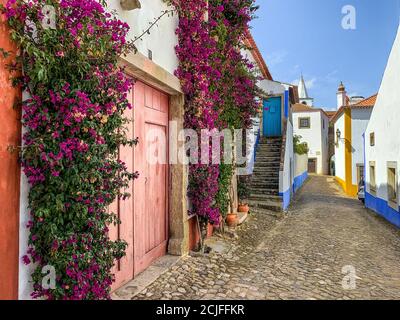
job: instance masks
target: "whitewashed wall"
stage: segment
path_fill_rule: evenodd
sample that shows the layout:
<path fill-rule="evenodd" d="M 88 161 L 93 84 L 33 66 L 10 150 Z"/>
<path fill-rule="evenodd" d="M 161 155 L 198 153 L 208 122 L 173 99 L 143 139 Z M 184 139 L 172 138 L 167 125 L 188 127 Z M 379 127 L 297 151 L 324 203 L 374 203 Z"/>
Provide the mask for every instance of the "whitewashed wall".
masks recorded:
<path fill-rule="evenodd" d="M 178 25 L 178 18 L 176 14 L 172 17 L 164 16 L 151 30 L 150 34 L 146 34 L 143 39 L 135 42 L 139 52 L 148 57 L 148 50 L 152 50 L 153 61 L 157 64 L 173 74 L 178 65 L 178 60 L 175 53 L 175 47 L 178 43 L 178 39 L 175 31 Z M 136 9 L 132 11 L 125 11 L 121 8 L 119 0 L 108 0 L 109 10 L 116 10 L 120 20 L 128 23 L 131 27 L 128 39 L 133 39 L 149 27 L 149 23 L 161 15 L 162 11 L 172 9 L 166 3 L 161 0 L 141 0 L 141 9 Z"/>
<path fill-rule="evenodd" d="M 387 161 L 395 161 L 398 165 L 398 173 L 400 168 L 400 114 L 399 110 L 400 106 L 400 93 L 399 89 L 400 83 L 400 27 L 392 50 L 390 55 L 377 100 L 368 125 L 366 131 L 366 166 L 371 161 L 376 161 L 376 173 L 377 197 L 387 201 Z M 369 143 L 369 138 L 371 132 L 375 132 L 375 146 L 371 147 Z M 366 171 L 367 191 L 370 192 L 369 185 L 370 177 L 368 168 Z M 398 175 L 398 181 L 400 181 L 400 175 Z"/>
<path fill-rule="evenodd" d="M 321 128 L 321 174 L 329 174 L 330 167 L 329 166 L 329 119 L 327 115 L 323 112 L 321 112 L 321 119 L 324 123 Z"/>
<path fill-rule="evenodd" d="M 294 156 L 294 177 L 297 177 L 303 174 L 308 171 L 308 158 L 307 154 L 301 155 L 299 155 L 295 153 Z"/>
<path fill-rule="evenodd" d="M 328 174 L 328 146 L 326 143 L 328 136 L 329 124 L 328 119 L 323 112 L 319 111 L 320 112 L 299 112 L 293 113 L 294 135 L 298 135 L 302 137 L 301 142 L 307 142 L 309 147 L 309 151 L 308 158 L 317 158 L 317 174 Z M 299 118 L 305 118 L 310 117 L 310 129 L 299 129 Z M 324 130 L 322 122 L 325 118 L 325 128 Z"/>
<path fill-rule="evenodd" d="M 336 122 L 334 127 L 335 137 L 335 144 L 336 142 L 336 133 L 338 129 L 340 130 L 341 134 L 341 139 L 339 139 L 338 144 L 335 145 L 335 175 L 339 178 L 345 181 L 345 142 L 344 137 L 345 131 L 344 118 L 344 114 L 342 114 L 338 120 Z"/>
<path fill-rule="evenodd" d="M 372 112 L 372 108 L 368 109 L 352 109 L 351 114 L 352 112 L 352 181 L 353 185 L 358 185 L 357 176 L 357 164 L 364 164 L 364 144 L 363 135 L 365 132 L 369 122 Z"/>
<path fill-rule="evenodd" d="M 286 194 L 292 189 L 294 178 L 294 163 L 293 140 L 293 128 L 292 124 L 289 120 L 287 124 L 286 138 L 285 153 L 284 166 L 283 171 L 280 172 L 280 177 L 279 190 L 280 194 Z"/>

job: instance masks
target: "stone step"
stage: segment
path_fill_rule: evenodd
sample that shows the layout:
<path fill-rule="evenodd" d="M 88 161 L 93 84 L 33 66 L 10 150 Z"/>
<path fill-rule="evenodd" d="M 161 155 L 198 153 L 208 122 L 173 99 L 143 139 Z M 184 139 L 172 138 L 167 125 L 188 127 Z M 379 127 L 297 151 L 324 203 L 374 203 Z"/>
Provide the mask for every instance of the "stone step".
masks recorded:
<path fill-rule="evenodd" d="M 279 171 L 281 167 L 281 163 L 279 162 L 270 162 L 272 163 L 266 162 L 256 162 L 254 166 L 254 168 L 260 169 L 262 168 L 266 168 L 275 169 Z"/>
<path fill-rule="evenodd" d="M 254 174 L 256 174 L 266 172 L 279 172 L 280 170 L 280 165 L 268 164 L 263 165 L 257 164 L 254 167 Z"/>
<path fill-rule="evenodd" d="M 263 209 L 272 211 L 277 212 L 281 212 L 282 210 L 282 203 L 273 202 L 269 201 L 260 201 L 250 200 L 249 203 L 250 207 L 256 209 Z"/>
<path fill-rule="evenodd" d="M 271 195 L 260 193 L 251 193 L 251 195 L 249 198 L 249 200 L 259 201 L 270 202 L 277 202 L 280 204 L 283 200 L 281 196 L 277 195 Z"/>
<path fill-rule="evenodd" d="M 271 156 L 280 157 L 281 155 L 281 151 L 277 151 L 277 152 L 269 150 L 258 150 L 256 154 L 258 156 L 270 157 Z"/>
<path fill-rule="evenodd" d="M 274 156 L 262 157 L 261 156 L 256 158 L 256 163 L 273 162 L 277 162 L 281 163 L 281 157 L 272 157 Z"/>
<path fill-rule="evenodd" d="M 253 182 L 264 182 L 264 181 L 273 179 L 274 181 L 278 181 L 279 179 L 279 174 L 278 174 L 260 173 L 258 174 L 253 176 L 252 179 Z"/>
<path fill-rule="evenodd" d="M 279 191 L 279 182 L 275 182 L 277 183 L 253 183 L 251 186 L 251 188 L 258 189 L 269 189 L 273 190 L 278 189 Z"/>
<path fill-rule="evenodd" d="M 268 195 L 273 195 L 278 196 L 279 194 L 279 187 L 275 188 L 266 188 L 260 187 L 262 188 L 255 187 L 251 186 L 253 187 L 250 187 L 250 193 L 253 194 L 260 194 L 260 193 Z"/>
<path fill-rule="evenodd" d="M 260 169 L 261 170 L 257 170 L 257 173 L 253 175 L 253 179 L 269 177 L 279 177 L 279 170 L 264 170 L 264 171 Z"/>

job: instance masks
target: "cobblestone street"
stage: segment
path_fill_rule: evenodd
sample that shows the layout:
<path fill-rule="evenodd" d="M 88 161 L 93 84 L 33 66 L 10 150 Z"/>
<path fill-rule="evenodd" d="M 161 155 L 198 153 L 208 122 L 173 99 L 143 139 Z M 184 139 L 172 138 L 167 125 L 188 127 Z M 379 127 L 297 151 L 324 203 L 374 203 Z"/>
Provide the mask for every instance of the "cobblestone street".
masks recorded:
<path fill-rule="evenodd" d="M 240 228 L 238 240 L 226 240 L 229 251 L 222 253 L 214 253 L 205 257 L 185 257 L 132 299 L 400 299 L 400 232 L 378 216 L 366 210 L 359 201 L 345 197 L 331 177 L 322 177 L 312 176 L 296 198 L 287 215 L 280 219 L 268 214 L 252 215 L 246 224 Z M 342 285 L 344 279 L 353 266 L 356 272 L 355 289 L 344 289 Z"/>

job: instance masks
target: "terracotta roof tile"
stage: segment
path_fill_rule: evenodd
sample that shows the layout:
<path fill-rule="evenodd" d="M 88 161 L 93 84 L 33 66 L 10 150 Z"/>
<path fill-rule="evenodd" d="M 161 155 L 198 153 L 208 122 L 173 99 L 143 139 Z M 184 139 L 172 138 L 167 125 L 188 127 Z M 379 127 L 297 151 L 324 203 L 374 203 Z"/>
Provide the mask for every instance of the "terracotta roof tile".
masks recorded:
<path fill-rule="evenodd" d="M 320 108 L 316 108 L 312 107 L 299 103 L 292 105 L 292 110 L 294 113 L 303 112 L 321 112 L 325 114 L 325 115 L 329 117 L 329 116 L 326 111 Z"/>
<path fill-rule="evenodd" d="M 367 108 L 374 107 L 375 104 L 377 99 L 378 94 L 376 94 L 372 96 L 357 103 L 350 106 L 352 108 Z"/>

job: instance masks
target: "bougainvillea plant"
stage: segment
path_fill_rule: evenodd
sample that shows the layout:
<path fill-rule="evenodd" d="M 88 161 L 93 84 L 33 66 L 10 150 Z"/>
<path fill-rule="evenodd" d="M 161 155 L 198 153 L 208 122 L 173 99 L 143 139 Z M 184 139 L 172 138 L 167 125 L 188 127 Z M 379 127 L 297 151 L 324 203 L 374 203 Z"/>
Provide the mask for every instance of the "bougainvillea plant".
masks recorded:
<path fill-rule="evenodd" d="M 30 185 L 29 198 L 30 220 L 28 226 L 30 233 L 28 254 L 23 257 L 25 264 L 34 263 L 33 282 L 33 298 L 60 299 L 108 299 L 113 278 L 111 270 L 116 259 L 123 257 L 126 246 L 125 241 L 111 241 L 108 234 L 110 225 L 120 223 L 115 214 L 109 212 L 109 205 L 117 198 L 124 199 L 130 195 L 123 191 L 138 174 L 128 172 L 125 164 L 118 159 L 118 150 L 121 145 L 133 146 L 138 142 L 125 137 L 127 120 L 123 116 L 125 110 L 132 107 L 127 98 L 133 83 L 118 66 L 118 56 L 134 49 L 132 43 L 125 41 L 129 26 L 105 11 L 106 1 L 84 0 L 9 0 L 2 12 L 6 17 L 12 38 L 21 49 L 16 63 L 23 68 L 23 76 L 18 82 L 30 97 L 23 102 L 24 145 L 22 149 L 22 167 Z M 54 267 L 56 274 L 55 286 L 51 288 L 42 286 L 42 270 L 45 265 Z"/>
<path fill-rule="evenodd" d="M 254 0 L 241 1 L 237 0 L 168 0 L 170 4 L 174 5 L 178 12 L 180 21 L 176 32 L 180 41 L 176 49 L 180 64 L 175 74 L 179 77 L 186 100 L 185 105 L 185 127 L 198 130 L 205 129 L 245 129 L 251 126 L 251 119 L 256 113 L 259 107 L 255 99 L 258 91 L 256 84 L 258 79 L 254 74 L 254 67 L 243 56 L 241 50 L 246 49 L 243 43 L 255 10 Z M 228 164 L 215 165 L 211 164 L 190 164 L 189 175 L 189 185 L 188 196 L 192 204 L 192 212 L 201 218 L 203 229 L 207 221 L 219 225 L 221 213 L 223 216 L 228 211 L 229 192 L 233 167 Z"/>
<path fill-rule="evenodd" d="M 223 129 L 228 128 L 232 130 L 237 129 L 249 129 L 252 125 L 252 117 L 256 116 L 259 106 L 255 98 L 260 94 L 257 85 L 258 78 L 255 68 L 243 54 L 243 50 L 253 50 L 245 46 L 245 41 L 248 34 L 249 24 L 252 19 L 257 8 L 254 4 L 255 0 L 209 0 L 209 14 L 210 34 L 217 42 L 217 49 L 210 59 L 215 69 L 219 71 L 221 75 L 220 79 L 211 79 L 211 90 L 217 92 L 215 104 L 219 111 L 219 127 Z M 220 167 L 219 190 L 216 203 L 223 217 L 228 213 L 230 200 L 229 193 L 235 166 L 223 162 Z"/>
<path fill-rule="evenodd" d="M 211 67 L 210 58 L 216 49 L 216 42 L 208 31 L 208 23 L 205 18 L 207 10 L 207 0 L 189 1 L 177 1 L 173 0 L 172 4 L 176 7 L 179 15 L 179 25 L 176 31 L 179 41 L 176 50 L 179 61 L 179 67 L 175 73 L 181 82 L 182 89 L 185 94 L 185 128 L 197 130 L 199 134 L 202 129 L 212 130 L 217 128 L 219 113 L 214 104 L 215 99 L 210 90 L 210 78 L 220 78 L 219 72 Z M 192 207 L 191 213 L 197 214 L 201 221 L 203 231 L 205 225 L 209 221 L 214 224 L 219 224 L 220 216 L 219 210 L 215 205 L 215 199 L 218 189 L 219 166 L 214 164 L 189 164 L 189 177 L 188 196 L 191 201 Z"/>

